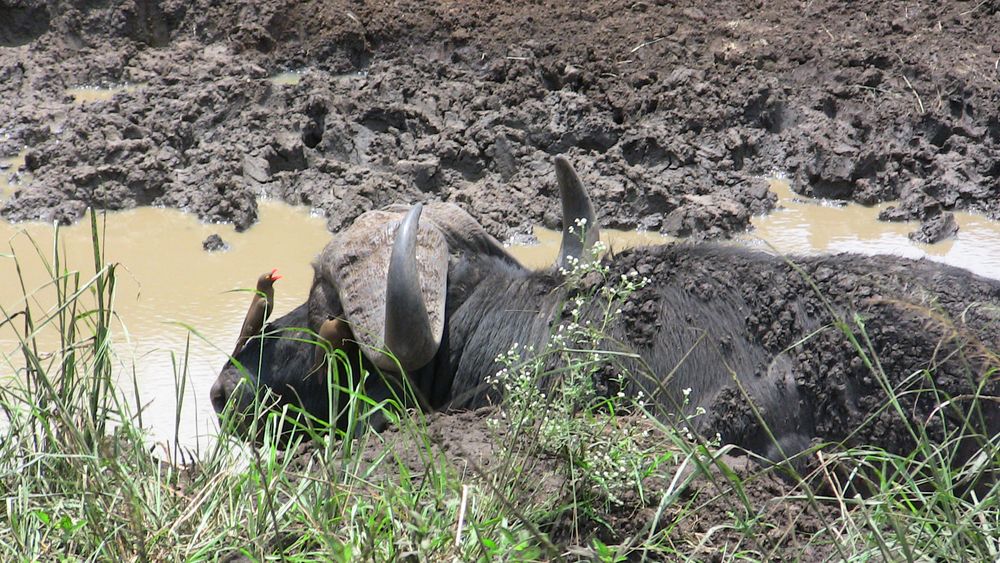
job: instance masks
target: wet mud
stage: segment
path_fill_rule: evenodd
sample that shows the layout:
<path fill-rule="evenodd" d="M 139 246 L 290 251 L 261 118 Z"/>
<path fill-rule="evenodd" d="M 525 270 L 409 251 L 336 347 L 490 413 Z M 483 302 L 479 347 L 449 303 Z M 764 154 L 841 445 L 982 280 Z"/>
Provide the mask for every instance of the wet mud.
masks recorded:
<path fill-rule="evenodd" d="M 206 221 L 230 222 L 243 231 L 257 222 L 260 195 L 312 207 L 337 231 L 365 211 L 392 203 L 447 200 L 465 208 L 501 241 L 532 234 L 534 226 L 560 226 L 551 155 L 568 154 L 589 189 L 603 227 L 645 229 L 694 240 L 732 237 L 777 205 L 766 178 L 780 171 L 803 196 L 885 204 L 880 220 L 921 222 L 913 237 L 926 241 L 953 235 L 954 211 L 970 211 L 1000 221 L 1000 10 L 994 2 L 810 2 L 516 1 L 284 2 L 103 2 L 18 0 L 0 6 L 0 159 L 23 154 L 23 164 L 0 173 L 14 178 L 0 213 L 8 221 L 36 219 L 73 223 L 91 206 L 112 210 L 151 205 L 183 209 Z M 883 258 L 833 264 L 816 257 L 802 267 L 840 307 L 859 308 L 885 365 L 900 378 L 929 367 L 918 347 L 937 334 L 942 345 L 937 385 L 955 395 L 967 394 L 976 377 L 952 350 L 998 349 L 995 286 L 975 280 L 971 288 L 941 266 Z M 673 246 L 658 253 L 624 253 L 617 266 L 675 282 L 708 300 L 717 291 L 737 291 L 750 307 L 746 326 L 774 353 L 790 348 L 808 316 L 826 305 L 794 269 L 760 271 L 752 261 L 704 256 Z M 845 410 L 845 394 L 877 401 L 878 386 L 840 334 L 827 330 L 788 352 L 829 436 L 854 428 L 864 413 Z M 905 449 L 909 439 L 888 414 L 850 438 Z M 469 417 L 439 415 L 435 422 L 457 441 L 469 436 Z M 724 499 L 706 511 L 702 529 L 679 527 L 677 534 L 697 534 L 728 518 Z M 929 323 L 933 315 L 906 313 L 923 295 L 926 308 L 966 324 Z M 789 538 L 805 538 L 816 529 L 814 516 L 791 522 Z M 906 405 L 917 419 L 939 415 L 924 395 Z M 751 494 L 762 499 L 782 494 L 782 483 L 766 481 Z M 113 88 L 111 95 L 80 96 L 92 87 Z M 789 550 L 789 559 L 824 555 Z"/>
<path fill-rule="evenodd" d="M 12 154 L 27 147 L 26 169 L 36 177 L 0 210 L 7 219 L 77 220 L 87 205 L 116 209 L 151 204 L 183 208 L 206 220 L 231 222 L 244 229 L 257 220 L 255 197 L 261 193 L 321 209 L 335 230 L 366 210 L 387 203 L 439 199 L 465 206 L 502 240 L 535 224 L 555 227 L 559 217 L 549 202 L 549 154 L 581 155 L 580 173 L 591 186 L 605 226 L 628 228 L 639 226 L 677 236 L 719 237 L 747 228 L 751 215 L 769 210 L 775 203 L 760 175 L 781 169 L 794 178 L 793 189 L 806 195 L 896 204 L 882 214 L 886 220 L 927 220 L 952 209 L 969 209 L 997 219 L 1000 134 L 998 12 L 990 3 L 870 2 L 866 18 L 854 17 L 861 8 L 834 2 L 723 3 L 603 2 L 588 3 L 528 2 L 277 3 L 261 0 L 238 6 L 201 2 L 104 4 L 23 0 L 6 9 L 0 28 L 0 153 Z M 81 86 L 135 84 L 107 99 L 74 105 L 69 89 Z"/>

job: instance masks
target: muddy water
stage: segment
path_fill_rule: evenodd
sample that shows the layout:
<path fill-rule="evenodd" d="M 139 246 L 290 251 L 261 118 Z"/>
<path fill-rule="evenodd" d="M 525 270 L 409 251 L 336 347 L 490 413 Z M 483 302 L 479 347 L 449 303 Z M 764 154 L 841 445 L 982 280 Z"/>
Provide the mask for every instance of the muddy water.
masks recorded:
<path fill-rule="evenodd" d="M 561 232 L 543 228 L 537 226 L 534 230 L 534 235 L 538 240 L 538 244 L 532 245 L 519 245 L 511 246 L 507 249 L 517 260 L 527 267 L 537 269 L 549 267 L 556 261 L 560 247 L 561 237 Z M 603 229 L 601 233 L 601 239 L 611 252 L 649 245 L 664 244 L 676 239 L 652 232 L 626 231 Z"/>
<path fill-rule="evenodd" d="M 66 95 L 73 97 L 75 103 L 82 104 L 93 102 L 110 100 L 116 94 L 122 92 L 134 90 L 141 85 L 133 84 L 120 84 L 109 86 L 82 86 L 69 88 L 65 91 Z"/>
<path fill-rule="evenodd" d="M 305 71 L 299 70 L 294 71 L 287 71 L 278 73 L 269 77 L 268 80 L 273 84 L 277 86 L 293 86 L 299 84 Z"/>
<path fill-rule="evenodd" d="M 269 76 L 267 80 L 276 86 L 295 86 L 299 84 L 309 69 L 304 69 L 285 71 Z M 359 71 L 331 76 L 335 82 L 348 83 L 354 81 L 361 80 L 367 77 L 367 71 Z"/>
<path fill-rule="evenodd" d="M 23 152 L 13 157 L 0 159 L 0 199 L 6 199 L 16 190 L 18 186 L 10 181 L 24 165 L 24 158 L 25 152 Z"/>
<path fill-rule="evenodd" d="M 786 180 L 771 180 L 771 188 L 779 198 L 779 208 L 767 215 L 753 218 L 754 230 L 736 239 L 751 245 L 769 246 L 783 254 L 834 252 L 855 252 L 869 254 L 890 254 L 912 258 L 926 258 L 966 269 L 984 276 L 1000 279 L 1000 223 L 970 213 L 956 212 L 955 216 L 960 229 L 956 237 L 931 245 L 915 243 L 908 238 L 909 233 L 919 228 L 918 222 L 890 223 L 876 220 L 880 211 L 892 204 L 882 204 L 874 206 L 806 199 L 792 192 Z"/>
<path fill-rule="evenodd" d="M 260 203 L 260 222 L 244 233 L 236 233 L 231 226 L 202 224 L 190 215 L 174 210 L 147 208 L 107 214 L 106 261 L 123 264 L 117 274 L 118 289 L 115 303 L 120 323 L 112 327 L 120 383 L 131 389 L 129 374 L 135 372 L 144 403 L 152 401 L 143 418 L 157 440 L 172 439 L 175 397 L 171 352 L 180 357 L 190 336 L 189 377 L 179 438 L 191 447 L 215 431 L 214 415 L 206 393 L 234 344 L 252 294 L 231 290 L 252 287 L 260 273 L 276 267 L 284 277 L 276 284 L 276 317 L 303 303 L 313 276 L 310 263 L 329 238 L 324 219 L 310 216 L 307 210 L 267 201 Z M 53 230 L 48 224 L 0 224 L 1 253 L 17 253 L 29 289 L 41 287 L 49 278 L 29 239 L 30 234 L 47 255 L 51 254 Z M 78 269 L 84 279 L 94 272 L 88 220 L 60 230 L 60 240 L 70 258 L 70 269 Z M 0 303 L 8 313 L 22 309 L 25 301 L 17 283 L 0 284 Z M 205 253 L 202 240 L 216 232 L 231 246 L 228 252 Z M 10 325 L 0 328 L 0 346 L 5 356 L 18 347 Z M 13 259 L 1 257 L 0 276 L 8 281 L 17 278 Z M 53 297 L 44 289 L 35 296 L 41 308 L 51 306 Z M 57 338 L 53 329 L 41 334 L 42 343 L 54 349 Z M 0 366 L 0 374 L 9 375 L 15 368 L 5 360 Z"/>

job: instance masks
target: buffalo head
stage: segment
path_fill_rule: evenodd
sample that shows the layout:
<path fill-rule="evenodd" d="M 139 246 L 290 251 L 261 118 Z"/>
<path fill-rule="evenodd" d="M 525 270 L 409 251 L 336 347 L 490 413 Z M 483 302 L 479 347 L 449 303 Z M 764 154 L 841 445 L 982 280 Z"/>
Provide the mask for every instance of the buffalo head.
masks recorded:
<path fill-rule="evenodd" d="M 215 410 L 221 415 L 227 407 L 238 416 L 237 428 L 245 433 L 264 392 L 271 397 L 270 406 L 294 405 L 321 419 L 343 422 L 338 400 L 329 401 L 331 385 L 348 392 L 356 382 L 332 381 L 344 374 L 370 373 L 364 392 L 376 402 L 392 397 L 410 396 L 421 408 L 439 408 L 449 400 L 453 372 L 449 363 L 447 324 L 467 289 L 449 278 L 449 270 L 458 262 L 471 257 L 494 260 L 513 270 L 524 270 L 512 256 L 467 213 L 453 204 L 431 203 L 411 207 L 395 205 L 361 214 L 348 229 L 334 235 L 314 263 L 314 278 L 306 303 L 265 327 L 231 358 L 212 387 L 211 397 Z M 565 224 L 559 264 L 581 257 L 599 235 L 591 202 L 575 172 L 565 158 L 556 156 L 555 166 Z M 590 226 L 584 238 L 570 232 L 573 224 L 585 221 Z M 335 338 L 323 334 L 337 326 Z"/>

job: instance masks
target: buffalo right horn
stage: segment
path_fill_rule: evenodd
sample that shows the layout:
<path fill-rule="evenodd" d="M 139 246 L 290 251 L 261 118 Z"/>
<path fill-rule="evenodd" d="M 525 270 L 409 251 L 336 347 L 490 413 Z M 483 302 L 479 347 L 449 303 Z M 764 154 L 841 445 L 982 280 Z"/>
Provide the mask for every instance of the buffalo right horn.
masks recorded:
<path fill-rule="evenodd" d="M 562 207 L 563 225 L 562 240 L 558 265 L 563 268 L 571 267 L 570 258 L 586 260 L 590 257 L 585 255 L 599 239 L 600 233 L 591 201 L 575 170 L 564 156 L 560 155 L 554 158 L 557 182 L 559 187 Z M 580 233 L 580 223 L 583 223 L 583 234 Z M 574 232 L 570 232 L 571 227 Z"/>
<path fill-rule="evenodd" d="M 421 289 L 416 255 L 417 237 L 422 206 L 419 202 L 407 214 L 398 227 L 392 249 L 387 277 L 385 312 L 385 346 L 395 356 L 404 370 L 411 371 L 427 365 L 436 353 L 438 346 Z"/>

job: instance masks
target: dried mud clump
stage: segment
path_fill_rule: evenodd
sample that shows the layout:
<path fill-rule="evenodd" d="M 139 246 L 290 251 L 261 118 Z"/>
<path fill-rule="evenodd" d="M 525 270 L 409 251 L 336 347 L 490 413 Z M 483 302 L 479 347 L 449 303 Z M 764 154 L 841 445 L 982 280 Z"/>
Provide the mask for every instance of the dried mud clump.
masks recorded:
<path fill-rule="evenodd" d="M 998 218 L 1000 115 L 992 31 L 1000 27 L 996 10 L 920 2 L 908 5 L 903 18 L 893 3 L 864 4 L 768 2 L 749 10 L 743 1 L 683 7 L 667 3 L 466 2 L 460 10 L 446 3 L 268 3 L 102 3 L 21 1 L 0 9 L 0 154 L 10 155 L 28 147 L 31 180 L 0 208 L 3 218 L 75 221 L 88 205 L 116 210 L 146 204 L 186 209 L 209 221 L 230 221 L 242 230 L 257 220 L 255 198 L 263 194 L 321 209 L 335 230 L 365 211 L 391 202 L 447 199 L 474 211 L 489 231 L 504 239 L 537 225 L 558 226 L 549 158 L 563 152 L 575 159 L 607 227 L 643 227 L 685 237 L 717 239 L 748 228 L 749 217 L 775 205 L 763 178 L 777 171 L 788 173 L 799 193 L 866 202 L 897 201 L 883 219 L 925 221 L 920 241 L 950 236 L 943 212 L 965 208 Z M 66 97 L 66 88 L 82 85 L 120 87 L 111 99 L 78 104 Z M 268 77 L 286 69 L 305 69 L 297 83 L 271 82 Z"/>

